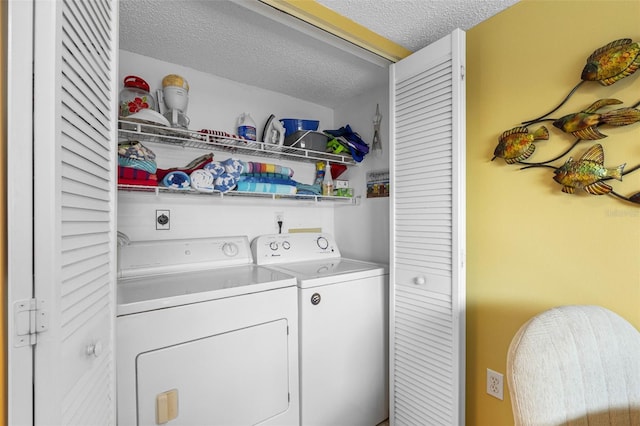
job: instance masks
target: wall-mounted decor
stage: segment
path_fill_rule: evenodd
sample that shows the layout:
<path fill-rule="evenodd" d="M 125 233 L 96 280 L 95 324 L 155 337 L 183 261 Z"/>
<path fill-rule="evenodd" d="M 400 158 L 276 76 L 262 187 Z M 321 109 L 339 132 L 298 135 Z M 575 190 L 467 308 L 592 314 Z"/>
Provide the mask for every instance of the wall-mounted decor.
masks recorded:
<path fill-rule="evenodd" d="M 378 170 L 376 171 L 367 172 L 366 176 L 367 194 L 367 198 L 389 197 L 390 192 L 389 177 L 389 170 Z"/>
<path fill-rule="evenodd" d="M 600 144 L 592 145 L 576 161 L 571 157 L 559 166 L 551 164 L 567 155 L 582 141 L 594 141 L 608 137 L 598 129 L 602 126 L 625 126 L 640 122 L 640 101 L 628 107 L 604 110 L 608 106 L 624 104 L 620 99 L 599 99 L 583 110 L 556 118 L 548 117 L 562 107 L 583 83 L 590 81 L 597 82 L 603 86 L 609 86 L 633 74 L 640 66 L 640 44 L 629 39 L 621 39 L 612 42 L 594 51 L 587 59 L 581 75 L 581 80 L 555 108 L 540 117 L 523 122 L 518 126 L 503 132 L 499 137 L 492 161 L 500 157 L 508 164 L 518 164 L 523 165 L 522 169 L 543 167 L 552 169 L 554 173 L 553 179 L 562 186 L 562 191 L 568 194 L 573 194 L 577 188 L 593 195 L 603 195 L 608 194 L 635 204 L 640 204 L 640 192 L 627 196 L 615 192 L 613 187 L 605 182 L 613 179 L 621 181 L 624 175 L 640 169 L 640 164 L 625 170 L 626 163 L 615 167 L 606 167 L 604 160 L 604 147 Z M 531 160 L 536 148 L 535 142 L 550 140 L 550 132 L 546 126 L 541 125 L 534 130 L 527 127 L 544 121 L 549 121 L 562 132 L 577 138 L 568 149 L 548 160 L 533 162 Z"/>

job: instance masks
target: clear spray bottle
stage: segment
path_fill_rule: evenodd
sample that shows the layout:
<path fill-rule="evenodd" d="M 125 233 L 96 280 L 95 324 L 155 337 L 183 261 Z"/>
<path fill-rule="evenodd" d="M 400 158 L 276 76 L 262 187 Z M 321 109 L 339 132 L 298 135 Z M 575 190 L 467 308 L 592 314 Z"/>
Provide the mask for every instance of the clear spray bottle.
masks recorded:
<path fill-rule="evenodd" d="M 334 186 L 329 162 L 327 161 L 326 165 L 325 172 L 322 184 L 322 195 L 325 196 L 332 196 L 333 194 L 333 188 Z"/>

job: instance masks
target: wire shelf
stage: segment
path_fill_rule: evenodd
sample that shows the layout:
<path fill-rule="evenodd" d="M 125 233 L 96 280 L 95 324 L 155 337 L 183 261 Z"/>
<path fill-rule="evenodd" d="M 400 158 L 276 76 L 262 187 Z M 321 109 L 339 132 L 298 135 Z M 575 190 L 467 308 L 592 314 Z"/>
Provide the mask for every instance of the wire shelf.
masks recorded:
<path fill-rule="evenodd" d="M 119 120 L 119 138 L 126 140 L 136 140 L 142 142 L 155 142 L 174 146 L 194 148 L 204 150 L 216 150 L 263 157 L 308 162 L 328 161 L 337 164 L 352 165 L 357 164 L 350 155 L 344 155 L 314 151 L 296 147 L 282 146 L 256 141 L 251 141 L 230 136 L 221 136 L 202 133 L 195 131 L 171 128 L 135 121 Z"/>
<path fill-rule="evenodd" d="M 118 190 L 129 192 L 138 192 L 155 194 L 156 196 L 163 194 L 196 195 L 207 196 L 220 199 L 238 197 L 248 197 L 265 199 L 280 200 L 308 201 L 313 203 L 324 202 L 343 204 L 356 204 L 359 199 L 356 197 L 325 196 L 304 194 L 281 194 L 243 191 L 236 191 L 234 190 L 226 192 L 215 191 L 211 192 L 201 192 L 190 188 L 182 189 L 178 189 L 159 186 L 128 185 L 124 184 L 118 184 Z"/>

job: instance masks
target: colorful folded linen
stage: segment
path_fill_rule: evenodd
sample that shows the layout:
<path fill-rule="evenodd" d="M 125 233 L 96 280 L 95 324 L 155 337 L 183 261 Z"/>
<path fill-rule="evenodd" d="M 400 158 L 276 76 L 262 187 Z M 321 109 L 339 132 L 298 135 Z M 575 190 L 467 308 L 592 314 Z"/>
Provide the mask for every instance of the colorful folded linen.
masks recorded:
<path fill-rule="evenodd" d="M 166 175 L 172 172 L 177 171 L 181 171 L 189 175 L 194 171 L 203 168 L 207 164 L 213 161 L 214 156 L 213 153 L 208 153 L 194 159 L 190 163 L 183 167 L 175 167 L 167 169 L 157 169 L 158 180 L 163 180 Z"/>
<path fill-rule="evenodd" d="M 145 160 L 133 159 L 125 157 L 118 155 L 118 165 L 120 166 L 142 170 L 148 172 L 152 174 L 156 173 L 158 169 L 155 160 Z"/>
<path fill-rule="evenodd" d="M 134 179 L 145 180 L 152 179 L 157 180 L 157 176 L 147 171 L 130 167 L 118 166 L 118 178 Z"/>
<path fill-rule="evenodd" d="M 118 177 L 118 184 L 120 185 L 143 186 L 158 186 L 158 182 L 157 179 L 131 179 L 122 177 Z M 156 175 L 151 175 L 154 176 Z"/>
<path fill-rule="evenodd" d="M 264 183 L 256 182 L 240 181 L 237 185 L 237 191 L 252 192 L 268 193 L 279 194 L 296 194 L 296 187 L 292 185 L 278 184 Z"/>
<path fill-rule="evenodd" d="M 118 155 L 128 159 L 137 160 L 149 161 L 150 160 L 155 160 L 156 156 L 152 151 L 144 146 L 138 141 L 131 141 L 118 144 Z"/>
<path fill-rule="evenodd" d="M 296 186 L 297 182 L 289 178 L 282 175 L 264 176 L 266 175 L 246 175 L 242 174 L 238 180 L 238 182 L 263 183 L 268 183 L 272 184 L 285 185 Z"/>
<path fill-rule="evenodd" d="M 208 140 L 214 142 L 221 142 L 227 139 L 235 139 L 245 141 L 247 140 L 243 137 L 238 135 L 228 133 L 223 131 L 208 129 L 201 129 L 198 133 L 204 134 L 200 137 L 204 140 Z"/>
<path fill-rule="evenodd" d="M 284 175 L 291 177 L 294 175 L 294 171 L 291 168 L 269 163 L 251 162 L 243 162 L 243 173 L 245 174 L 266 173 L 270 173 Z"/>

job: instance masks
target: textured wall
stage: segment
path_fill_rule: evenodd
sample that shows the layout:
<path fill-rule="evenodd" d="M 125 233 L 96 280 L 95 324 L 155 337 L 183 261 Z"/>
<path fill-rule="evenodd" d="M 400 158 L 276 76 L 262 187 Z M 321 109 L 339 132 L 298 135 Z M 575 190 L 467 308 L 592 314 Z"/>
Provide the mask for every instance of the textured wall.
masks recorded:
<path fill-rule="evenodd" d="M 524 120 L 535 118 L 555 106 L 580 79 L 580 74 L 588 56 L 597 48 L 619 38 L 640 39 L 640 1 L 543 1 L 525 0 L 470 30 L 467 35 L 467 187 L 468 248 L 467 381 L 467 425 L 508 425 L 513 423 L 506 382 L 504 402 L 493 398 L 485 393 L 486 367 L 505 373 L 507 348 L 513 335 L 529 317 L 552 306 L 568 304 L 599 304 L 617 312 L 640 329 L 640 207 L 624 203 L 612 197 L 562 193 L 560 185 L 553 181 L 553 171 L 548 169 L 521 170 L 498 159 L 490 161 L 499 135 Z M 628 106 L 640 100 L 640 76 L 640 72 L 609 87 L 587 82 L 554 117 L 582 110 L 599 98 L 620 98 Z M 617 128 L 604 126 L 600 131 L 610 136 L 602 141 L 605 151 L 605 164 L 610 167 L 626 162 L 628 169 L 640 163 L 640 124 Z M 531 161 L 547 160 L 570 146 L 575 138 L 561 133 L 548 123 L 552 139 L 540 143 Z M 640 191 L 640 170 L 612 184 L 619 193 L 628 194 Z M 578 157 L 594 143 L 581 142 L 571 155 Z"/>

